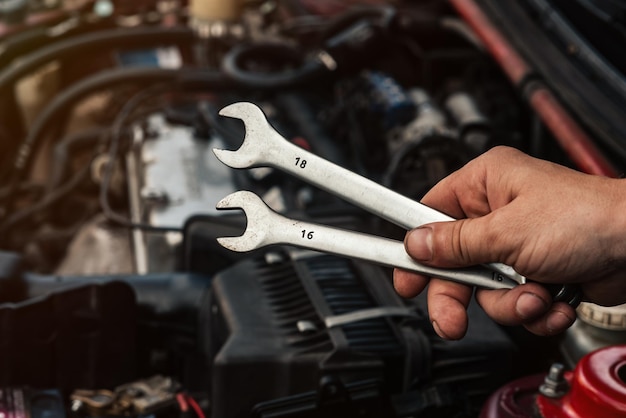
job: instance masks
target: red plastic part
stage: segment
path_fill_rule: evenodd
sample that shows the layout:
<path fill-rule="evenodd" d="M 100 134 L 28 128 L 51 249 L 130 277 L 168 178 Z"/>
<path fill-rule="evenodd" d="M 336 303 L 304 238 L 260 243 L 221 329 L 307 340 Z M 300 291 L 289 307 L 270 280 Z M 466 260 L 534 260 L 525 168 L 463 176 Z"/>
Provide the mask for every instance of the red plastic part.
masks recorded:
<path fill-rule="evenodd" d="M 559 398 L 548 398 L 539 394 L 538 388 L 543 383 L 545 375 L 536 375 L 519 379 L 506 385 L 493 394 L 487 401 L 483 407 L 480 418 L 622 418 L 626 417 L 626 344 L 604 348 L 589 354 L 582 358 L 573 372 L 567 372 L 564 377 L 569 384 L 569 389 L 565 395 Z"/>
<path fill-rule="evenodd" d="M 566 418 L 600 417 L 605 418 L 626 418 L 626 344 L 602 349 L 583 357 L 576 367 L 573 373 L 569 373 L 565 376 L 570 382 L 571 387 L 567 394 L 561 398 L 552 399 L 539 395 L 537 399 L 538 410 L 543 417 Z"/>
<path fill-rule="evenodd" d="M 541 374 L 522 378 L 514 381 L 508 384 L 497 391 L 490 397 L 484 405 L 481 412 L 480 418 L 537 418 L 536 398 L 538 393 L 538 387 L 543 383 L 545 375 Z"/>

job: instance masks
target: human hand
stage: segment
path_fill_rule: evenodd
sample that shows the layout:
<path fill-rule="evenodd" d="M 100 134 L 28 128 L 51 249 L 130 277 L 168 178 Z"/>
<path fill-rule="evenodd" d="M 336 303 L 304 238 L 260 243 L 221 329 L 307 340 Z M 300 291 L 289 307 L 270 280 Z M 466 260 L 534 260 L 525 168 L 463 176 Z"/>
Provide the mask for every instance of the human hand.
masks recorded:
<path fill-rule="evenodd" d="M 626 303 L 626 181 L 583 174 L 549 162 L 532 158 L 512 148 L 498 147 L 489 151 L 441 181 L 423 197 L 422 202 L 460 220 L 451 222 L 432 223 L 410 231 L 405 238 L 406 251 L 420 263 L 438 267 L 457 267 L 496 262 L 508 264 L 521 274 L 536 282 L 553 283 L 580 283 L 586 300 L 606 306 Z M 535 334 L 550 335 L 565 331 L 576 318 L 575 309 L 562 302 L 553 303 L 547 290 L 537 283 L 528 283 L 509 290 L 476 290 L 476 299 L 485 312 L 502 325 L 522 325 Z M 394 273 L 394 286 L 402 297 L 415 297 L 430 283 L 428 290 L 428 310 L 435 330 L 442 338 L 461 339 L 467 330 L 466 308 L 471 298 L 472 288 L 457 283 L 425 277 L 397 269 Z"/>

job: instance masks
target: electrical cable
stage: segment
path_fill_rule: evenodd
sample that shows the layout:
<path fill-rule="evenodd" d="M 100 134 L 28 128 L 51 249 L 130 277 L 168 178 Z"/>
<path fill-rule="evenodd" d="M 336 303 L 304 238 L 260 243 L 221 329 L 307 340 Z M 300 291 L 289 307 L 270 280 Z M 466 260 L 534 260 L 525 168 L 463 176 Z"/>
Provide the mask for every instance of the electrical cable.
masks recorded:
<path fill-rule="evenodd" d="M 125 133 L 124 128 L 129 119 L 139 106 L 146 100 L 163 93 L 171 89 L 171 85 L 158 84 L 148 89 L 141 91 L 134 96 L 127 102 L 119 113 L 112 126 L 111 133 L 111 138 L 109 146 L 108 160 L 105 166 L 100 187 L 99 199 L 101 208 L 106 218 L 113 222 L 132 229 L 138 228 L 148 232 L 157 232 L 161 233 L 174 232 L 182 232 L 182 228 L 176 227 L 160 227 L 138 222 L 134 222 L 126 217 L 115 212 L 111 207 L 108 198 L 108 190 L 113 174 L 116 159 L 120 150 L 121 140 Z"/>
<path fill-rule="evenodd" d="M 189 404 L 184 393 L 177 393 L 176 395 L 176 399 L 179 406 L 180 411 L 184 413 L 188 412 L 189 408 Z"/>
<path fill-rule="evenodd" d="M 189 395 L 186 395 L 186 399 L 189 405 L 193 409 L 196 414 L 198 418 L 206 418 L 204 413 L 198 403 L 194 398 Z"/>

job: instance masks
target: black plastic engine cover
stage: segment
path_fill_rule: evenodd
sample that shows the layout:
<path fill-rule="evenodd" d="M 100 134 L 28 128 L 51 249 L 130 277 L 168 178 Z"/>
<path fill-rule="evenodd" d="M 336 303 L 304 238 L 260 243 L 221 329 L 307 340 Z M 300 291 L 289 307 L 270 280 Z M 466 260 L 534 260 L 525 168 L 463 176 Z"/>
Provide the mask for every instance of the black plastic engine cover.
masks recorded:
<path fill-rule="evenodd" d="M 0 386 L 15 386 L 26 385 L 38 388 L 56 388 L 66 391 L 76 388 L 93 388 L 112 387 L 133 378 L 135 373 L 136 305 L 134 293 L 128 284 L 120 282 L 111 282 L 103 284 L 85 284 L 77 283 L 72 287 L 14 304 L 0 304 Z"/>
<path fill-rule="evenodd" d="M 214 278 L 208 346 L 209 356 L 213 359 L 211 396 L 213 416 L 247 417 L 257 403 L 316 389 L 321 378 L 330 375 L 337 377 L 344 383 L 366 379 L 379 378 L 396 391 L 402 390 L 409 378 L 426 372 L 427 356 L 407 356 L 410 351 L 426 351 L 427 341 L 423 334 L 411 328 L 409 342 L 402 326 L 386 318 L 376 318 L 328 329 L 321 318 L 381 306 L 404 306 L 402 302 L 389 286 L 387 277 L 376 267 L 355 264 L 345 259 L 312 253 L 300 254 L 294 261 L 285 253 L 268 253 L 265 257 L 243 261 Z"/>
<path fill-rule="evenodd" d="M 403 301 L 395 293 L 387 270 L 363 263 L 311 252 L 276 251 L 237 263 L 214 278 L 210 305 L 206 307 L 207 329 L 204 345 L 212 366 L 211 404 L 213 417 L 248 417 L 256 405 L 273 400 L 302 398 L 298 394 L 317 391 L 323 379 L 333 378 L 345 385 L 374 379 L 380 382 L 386 393 L 395 394 L 419 390 L 427 385 L 452 386 L 478 401 L 511 377 L 512 363 L 515 347 L 504 333 L 479 310 L 470 321 L 470 331 L 464 341 L 450 342 L 441 340 L 433 332 L 421 301 Z M 406 308 L 406 315 L 374 318 L 328 328 L 325 321 L 330 317 L 380 307 L 399 309 Z"/>

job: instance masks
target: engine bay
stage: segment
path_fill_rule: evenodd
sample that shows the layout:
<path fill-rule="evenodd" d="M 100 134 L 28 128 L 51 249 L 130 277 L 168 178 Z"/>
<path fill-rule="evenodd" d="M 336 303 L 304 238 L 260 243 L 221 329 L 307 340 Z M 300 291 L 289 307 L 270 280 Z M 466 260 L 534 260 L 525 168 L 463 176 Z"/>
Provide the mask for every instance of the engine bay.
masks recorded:
<path fill-rule="evenodd" d="M 615 113 L 626 99 L 623 59 L 608 48 L 586 56 L 601 42 L 592 26 L 576 27 L 577 13 L 590 12 L 598 22 L 613 10 L 601 1 L 579 1 L 569 15 L 558 15 L 563 2 L 531 0 L 504 5 L 494 1 L 378 1 L 240 0 L 222 1 L 143 0 L 139 1 L 0 1 L 0 159 L 0 416 L 61 417 L 121 416 L 274 417 L 444 417 L 511 416 L 485 413 L 484 404 L 501 388 L 522 377 L 545 376 L 556 362 L 571 370 L 594 349 L 626 345 L 626 321 L 623 307 L 580 306 L 578 322 L 563 336 L 537 337 L 520 328 L 498 326 L 472 301 L 468 334 L 460 341 L 440 340 L 429 322 L 425 295 L 407 301 L 395 293 L 389 267 L 281 245 L 238 254 L 219 246 L 217 237 L 240 235 L 247 225 L 243 213 L 217 211 L 216 202 L 236 190 L 252 190 L 277 212 L 295 218 L 401 240 L 407 231 L 272 167 L 232 170 L 215 158 L 213 148 L 237 150 L 246 134 L 242 122 L 218 115 L 223 106 L 242 101 L 258 104 L 276 131 L 296 145 L 417 201 L 437 182 L 493 147 L 503 145 L 592 174 L 622 177 L 626 166 L 626 129 Z M 546 50 L 529 48 L 542 43 L 538 35 L 521 36 L 518 29 L 530 24 L 545 36 Z M 552 53 L 549 48 L 562 51 L 547 64 L 511 59 L 517 54 L 530 60 Z M 623 20 L 614 19 L 607 35 L 624 42 Z M 576 81 L 579 73 L 598 81 L 596 91 Z M 506 14 L 523 16 L 519 27 L 507 28 Z M 577 50 L 563 40 L 563 33 L 580 36 Z M 510 402 L 525 410 L 527 402 L 510 394 Z M 379 313 L 365 319 L 354 315 L 364 311 Z M 527 392 L 544 394 L 531 382 Z"/>

